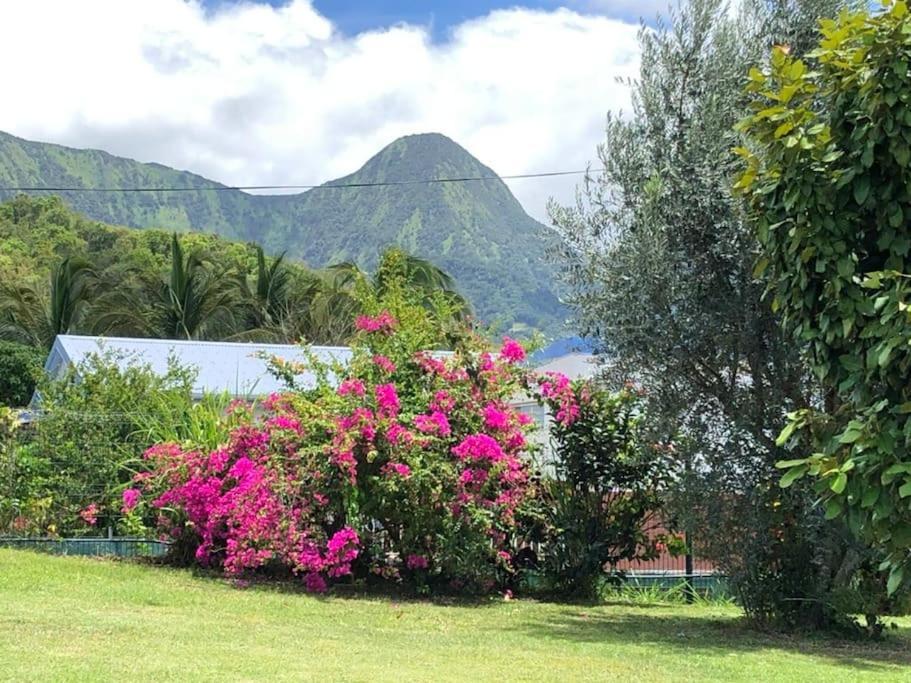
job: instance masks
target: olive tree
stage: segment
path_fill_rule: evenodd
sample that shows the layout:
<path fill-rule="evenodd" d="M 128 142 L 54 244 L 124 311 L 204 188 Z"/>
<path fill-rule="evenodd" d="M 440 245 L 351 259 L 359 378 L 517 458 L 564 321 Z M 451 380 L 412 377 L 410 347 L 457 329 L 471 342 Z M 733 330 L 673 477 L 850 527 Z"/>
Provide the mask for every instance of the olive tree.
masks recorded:
<path fill-rule="evenodd" d="M 642 55 L 639 78 L 631 83 L 632 111 L 608 117 L 606 141 L 599 147 L 600 172 L 586 177 L 575 206 L 550 205 L 551 218 L 562 241 L 557 253 L 578 325 L 610 360 L 604 372 L 618 383 L 630 376 L 647 388 L 654 438 L 674 441 L 681 463 L 675 503 L 683 523 L 692 530 L 696 550 L 726 570 L 748 614 L 759 622 L 822 623 L 831 619 L 831 594 L 847 563 L 856 567 L 866 558 L 861 548 L 851 548 L 838 526 L 823 519 L 807 486 L 780 490 L 775 463 L 787 455 L 776 439 L 787 412 L 809 407 L 820 393 L 801 355 L 801 344 L 784 333 L 763 295 L 767 282 L 753 273 L 758 250 L 742 199 L 731 190 L 739 162 L 730 150 L 742 142 L 733 126 L 750 112 L 743 85 L 749 66 L 760 61 L 773 44 L 788 44 L 793 53 L 802 53 L 814 44 L 819 17 L 836 14 L 841 3 L 834 0 L 744 2 L 735 14 L 717 0 L 687 0 L 656 28 L 644 27 L 639 35 Z"/>

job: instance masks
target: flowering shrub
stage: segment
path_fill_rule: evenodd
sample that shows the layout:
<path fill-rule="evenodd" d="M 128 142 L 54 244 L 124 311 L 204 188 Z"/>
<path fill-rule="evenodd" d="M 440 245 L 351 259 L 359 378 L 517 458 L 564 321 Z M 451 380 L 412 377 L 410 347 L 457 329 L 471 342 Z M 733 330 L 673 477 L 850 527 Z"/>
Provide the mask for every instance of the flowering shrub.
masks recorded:
<path fill-rule="evenodd" d="M 48 377 L 41 382 L 41 415 L 28 429 L 19 431 L 15 442 L 3 440 L 3 418 L 0 414 L 0 528 L 0 534 L 59 535 L 100 535 L 109 529 L 118 534 L 143 534 L 141 519 L 128 514 L 134 505 L 133 494 L 124 494 L 132 476 L 141 467 L 143 451 L 156 441 L 149 436 L 153 422 L 187 425 L 197 411 L 193 406 L 192 389 L 195 372 L 170 360 L 166 372 L 156 371 L 136 358 L 101 347 L 58 378 Z"/>
<path fill-rule="evenodd" d="M 668 460 L 643 438 L 641 421 L 643 414 L 642 396 L 631 385 L 617 393 L 591 389 L 586 385 L 574 385 L 560 377 L 548 376 L 539 378 L 538 388 L 548 400 L 557 420 L 553 428 L 556 478 L 547 485 L 548 507 L 551 535 L 544 564 L 552 587 L 561 592 L 591 596 L 597 593 L 602 582 L 619 578 L 618 564 L 627 561 L 654 559 L 662 548 L 679 546 L 677 539 L 659 533 L 662 490 L 668 484 Z"/>
<path fill-rule="evenodd" d="M 349 575 L 484 591 L 504 583 L 514 571 L 512 556 L 522 545 L 540 498 L 525 456 L 530 420 L 509 404 L 519 394 L 535 388 L 560 403 L 559 419 L 569 423 L 578 410 L 564 377 L 536 378 L 520 365 L 526 353 L 519 343 L 506 338 L 498 354 L 489 353 L 484 342 L 466 328 L 452 329 L 445 313 L 410 299 L 404 289 L 390 285 L 383 302 L 366 300 L 352 345 L 353 357 L 345 367 L 329 366 L 312 357 L 306 366 L 317 386 L 294 381 L 303 368 L 280 364 L 274 368 L 294 389 L 266 402 L 267 413 L 236 428 L 227 444 L 212 452 L 187 451 L 164 443 L 146 453 L 151 474 L 138 476 L 149 503 L 159 510 L 162 533 L 191 544 L 196 562 L 221 565 L 230 576 L 277 564 L 302 576 L 309 590 L 324 590 L 330 580 Z M 452 353 L 429 352 L 444 340 L 454 348 Z"/>
<path fill-rule="evenodd" d="M 165 535 L 178 539 L 189 533 L 195 548 L 195 560 L 204 565 L 221 564 L 229 575 L 236 576 L 271 563 L 281 564 L 304 576 L 306 586 L 312 590 L 325 590 L 327 577 L 334 578 L 350 574 L 352 561 L 357 557 L 360 541 L 356 532 L 349 527 L 333 525 L 327 498 L 320 493 L 318 477 L 306 477 L 301 455 L 298 451 L 299 422 L 288 415 L 279 413 L 265 420 L 261 425 L 237 428 L 227 446 L 208 454 L 184 450 L 173 444 L 155 446 L 145 453 L 154 477 L 166 489 L 151 504 L 165 512 L 159 522 Z M 150 477 L 139 475 L 140 483 L 149 489 Z"/>

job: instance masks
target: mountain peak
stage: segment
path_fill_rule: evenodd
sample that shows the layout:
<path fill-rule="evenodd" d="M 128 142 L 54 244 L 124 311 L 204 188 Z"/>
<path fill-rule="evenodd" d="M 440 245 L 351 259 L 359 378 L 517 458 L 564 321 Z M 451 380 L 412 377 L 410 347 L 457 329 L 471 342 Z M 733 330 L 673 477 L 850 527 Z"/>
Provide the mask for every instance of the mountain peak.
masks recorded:
<path fill-rule="evenodd" d="M 445 178 L 487 176 L 496 174 L 455 141 L 441 133 L 431 132 L 403 136 L 391 142 L 366 162 L 364 166 L 351 177 L 371 182 L 418 180 L 433 178 Z"/>
<path fill-rule="evenodd" d="M 317 266 L 348 260 L 371 268 L 383 248 L 394 243 L 421 257 L 429 258 L 453 275 L 482 320 L 553 328 L 564 314 L 552 286 L 553 272 L 545 257 L 547 235 L 540 224 L 529 217 L 498 175 L 449 137 L 435 132 L 403 136 L 388 144 L 352 175 L 296 195 L 252 195 L 237 191 L 144 193 L 67 193 L 65 200 L 74 208 L 94 219 L 127 226 L 213 231 L 230 238 L 256 241 L 271 253 L 283 252 Z M 195 187 L 212 184 L 201 177 L 155 164 L 142 164 L 94 150 L 79 150 L 0 135 L 0 186 L 127 187 Z M 480 177 L 486 179 L 466 182 L 407 182 Z M 0 190 L 0 200 L 11 195 Z"/>

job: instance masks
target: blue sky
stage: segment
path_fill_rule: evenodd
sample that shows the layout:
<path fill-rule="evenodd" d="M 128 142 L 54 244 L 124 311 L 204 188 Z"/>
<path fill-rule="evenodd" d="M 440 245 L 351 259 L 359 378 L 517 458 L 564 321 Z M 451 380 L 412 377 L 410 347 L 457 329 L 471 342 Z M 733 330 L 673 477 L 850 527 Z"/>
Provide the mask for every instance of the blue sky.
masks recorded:
<path fill-rule="evenodd" d="M 493 10 L 518 6 L 536 9 L 552 9 L 562 4 L 551 0 L 528 0 L 515 2 L 500 2 L 493 0 L 435 0 L 394 0 L 386 2 L 372 2 L 368 0 L 317 0 L 314 4 L 324 15 L 331 19 L 346 33 L 355 33 L 400 22 L 416 24 L 430 27 L 436 39 L 444 38 L 451 28 L 467 20 L 487 14 Z"/>
<path fill-rule="evenodd" d="M 582 13 L 598 14 L 635 22 L 643 13 L 650 19 L 657 9 L 663 9 L 670 0 L 515 0 L 511 1 L 491 0 L 314 0 L 313 4 L 319 12 L 328 18 L 345 34 L 353 35 L 367 30 L 386 27 L 401 23 L 406 23 L 428 27 L 436 41 L 444 41 L 452 28 L 467 20 L 483 16 L 497 9 L 520 7 L 531 9 L 552 10 L 564 6 Z M 234 0 L 203 0 L 207 6 L 230 4 Z M 267 0 L 273 7 L 285 4 L 286 0 Z"/>

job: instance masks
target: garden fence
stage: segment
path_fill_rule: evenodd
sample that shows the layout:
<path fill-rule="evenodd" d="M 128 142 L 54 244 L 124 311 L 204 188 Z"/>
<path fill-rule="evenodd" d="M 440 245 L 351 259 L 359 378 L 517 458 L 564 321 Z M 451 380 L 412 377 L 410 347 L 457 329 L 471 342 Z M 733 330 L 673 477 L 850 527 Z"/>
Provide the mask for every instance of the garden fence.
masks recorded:
<path fill-rule="evenodd" d="M 129 537 L 94 537 L 60 538 L 46 537 L 42 538 L 28 537 L 23 538 L 9 537 L 0 537 L 0 547 L 37 550 L 62 555 L 128 557 L 159 557 L 165 555 L 170 544 L 159 540 Z"/>

